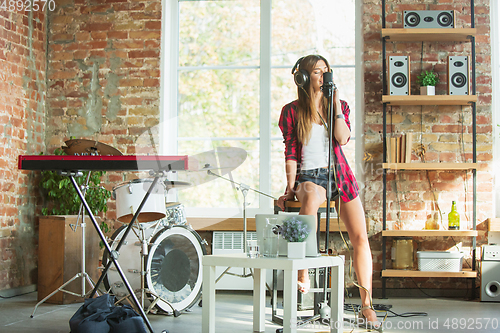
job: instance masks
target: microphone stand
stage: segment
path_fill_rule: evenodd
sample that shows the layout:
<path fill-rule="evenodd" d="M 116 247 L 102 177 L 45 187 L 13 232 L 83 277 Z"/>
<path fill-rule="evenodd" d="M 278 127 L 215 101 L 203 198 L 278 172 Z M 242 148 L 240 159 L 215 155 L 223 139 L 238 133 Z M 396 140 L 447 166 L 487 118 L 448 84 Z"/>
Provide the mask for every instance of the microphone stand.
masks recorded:
<path fill-rule="evenodd" d="M 330 216 L 332 189 L 333 173 L 331 169 L 332 167 L 332 161 L 334 160 L 334 156 L 332 156 L 333 144 L 334 110 L 334 94 L 336 90 L 336 86 L 333 84 L 331 72 L 325 72 L 323 75 L 323 85 L 321 88 L 325 97 L 328 98 L 329 125 L 328 130 L 329 145 L 328 152 L 328 184 L 326 192 L 327 203 L 326 226 L 325 244 L 325 248 L 327 255 L 329 252 L 329 234 Z"/>
<path fill-rule="evenodd" d="M 245 184 L 236 182 L 231 179 L 221 176 L 213 172 L 209 169 L 207 170 L 207 174 L 213 176 L 223 179 L 232 183 L 238 186 L 241 191 L 243 195 L 243 216 L 244 228 L 243 232 L 244 244 L 243 249 L 244 247 L 244 253 L 248 253 L 247 243 L 246 245 L 247 235 L 247 226 L 246 207 L 247 203 L 246 202 L 246 197 L 250 189 L 255 192 L 273 199 L 276 200 L 276 198 L 270 195 L 260 191 L 254 189 Z M 232 267 L 228 267 L 216 280 L 215 283 L 217 283 L 225 274 L 232 275 L 240 277 L 248 277 L 253 275 L 251 274 L 246 274 L 245 267 L 243 271 L 243 275 L 235 274 L 227 271 Z M 211 166 L 208 164 L 204 166 L 208 168 Z"/>
<path fill-rule="evenodd" d="M 325 245 L 325 249 L 328 256 L 329 252 L 329 239 L 330 215 L 333 179 L 334 175 L 332 168 L 332 162 L 336 162 L 332 153 L 333 149 L 333 143 L 334 135 L 333 131 L 334 125 L 334 95 L 337 87 L 333 84 L 332 71 L 323 73 L 323 85 L 321 89 L 324 95 L 328 100 L 329 123 L 328 130 L 328 139 L 329 143 L 328 148 L 328 180 L 326 194 L 327 203 L 326 216 Z M 324 301 L 319 304 L 319 316 L 323 319 L 330 317 L 330 307 L 328 306 L 327 295 L 327 270 L 325 267 L 324 282 Z"/>

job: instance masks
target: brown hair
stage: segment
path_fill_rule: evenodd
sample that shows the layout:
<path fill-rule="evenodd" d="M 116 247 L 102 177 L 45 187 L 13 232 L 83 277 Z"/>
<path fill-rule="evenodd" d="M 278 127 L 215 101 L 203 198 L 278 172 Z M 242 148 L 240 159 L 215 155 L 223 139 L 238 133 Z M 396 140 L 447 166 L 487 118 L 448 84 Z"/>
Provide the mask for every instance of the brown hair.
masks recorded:
<path fill-rule="evenodd" d="M 309 79 L 303 87 L 298 87 L 298 101 L 297 124 L 297 136 L 300 143 L 305 144 L 309 141 L 313 120 L 317 120 L 319 116 L 315 105 L 310 97 L 313 93 L 310 82 L 310 76 L 318 61 L 323 60 L 327 66 L 328 70 L 331 70 L 328 61 L 323 57 L 319 55 L 308 55 L 301 60 L 298 69 L 307 71 L 309 75 Z M 324 110 L 328 113 L 328 100 L 327 98 L 323 96 L 322 101 Z M 327 113 L 327 119 L 324 120 L 328 123 L 330 117 Z"/>

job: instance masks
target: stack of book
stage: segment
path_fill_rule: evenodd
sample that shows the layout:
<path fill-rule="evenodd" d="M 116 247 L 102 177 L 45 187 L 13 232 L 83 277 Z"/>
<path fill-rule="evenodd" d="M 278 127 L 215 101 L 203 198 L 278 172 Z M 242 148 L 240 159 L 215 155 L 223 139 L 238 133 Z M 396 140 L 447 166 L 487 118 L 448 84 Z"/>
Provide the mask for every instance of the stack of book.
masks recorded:
<path fill-rule="evenodd" d="M 386 154 L 388 163 L 411 163 L 411 156 L 413 140 L 412 133 L 405 133 L 407 134 L 391 135 L 386 141 Z"/>

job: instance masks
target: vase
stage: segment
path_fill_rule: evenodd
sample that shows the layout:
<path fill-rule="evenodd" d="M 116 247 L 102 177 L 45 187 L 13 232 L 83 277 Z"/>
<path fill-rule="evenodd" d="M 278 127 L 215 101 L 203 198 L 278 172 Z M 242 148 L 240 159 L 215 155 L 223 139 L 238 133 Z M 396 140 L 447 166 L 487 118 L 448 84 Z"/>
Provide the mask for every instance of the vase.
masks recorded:
<path fill-rule="evenodd" d="M 424 86 L 420 87 L 420 94 L 423 95 L 435 95 L 435 86 Z"/>
<path fill-rule="evenodd" d="M 287 257 L 293 259 L 300 259 L 305 258 L 306 250 L 306 243 L 304 242 L 288 242 L 287 247 Z"/>
<path fill-rule="evenodd" d="M 277 227 L 280 227 L 277 223 L 277 218 L 266 218 L 266 225 L 263 230 L 263 246 L 262 253 L 264 257 L 268 257 L 275 258 L 279 256 L 279 240 L 280 236 L 277 231 Z"/>

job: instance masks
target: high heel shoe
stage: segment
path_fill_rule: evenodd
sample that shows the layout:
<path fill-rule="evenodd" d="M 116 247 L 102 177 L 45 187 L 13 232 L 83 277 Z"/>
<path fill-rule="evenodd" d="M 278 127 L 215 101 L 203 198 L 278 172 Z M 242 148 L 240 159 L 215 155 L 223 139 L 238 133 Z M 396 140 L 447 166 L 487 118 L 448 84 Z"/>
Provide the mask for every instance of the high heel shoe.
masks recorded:
<path fill-rule="evenodd" d="M 358 325 L 368 330 L 375 330 L 381 333 L 383 332 L 382 327 L 382 323 L 378 322 L 379 321 L 374 322 L 370 321 L 364 316 L 363 311 L 370 309 L 374 311 L 375 311 L 372 306 L 363 306 L 359 311 L 358 316 L 359 320 Z"/>
<path fill-rule="evenodd" d="M 297 282 L 298 288 L 299 291 L 303 294 L 307 294 L 309 292 L 310 286 L 310 281 L 306 281 L 308 282 Z"/>

